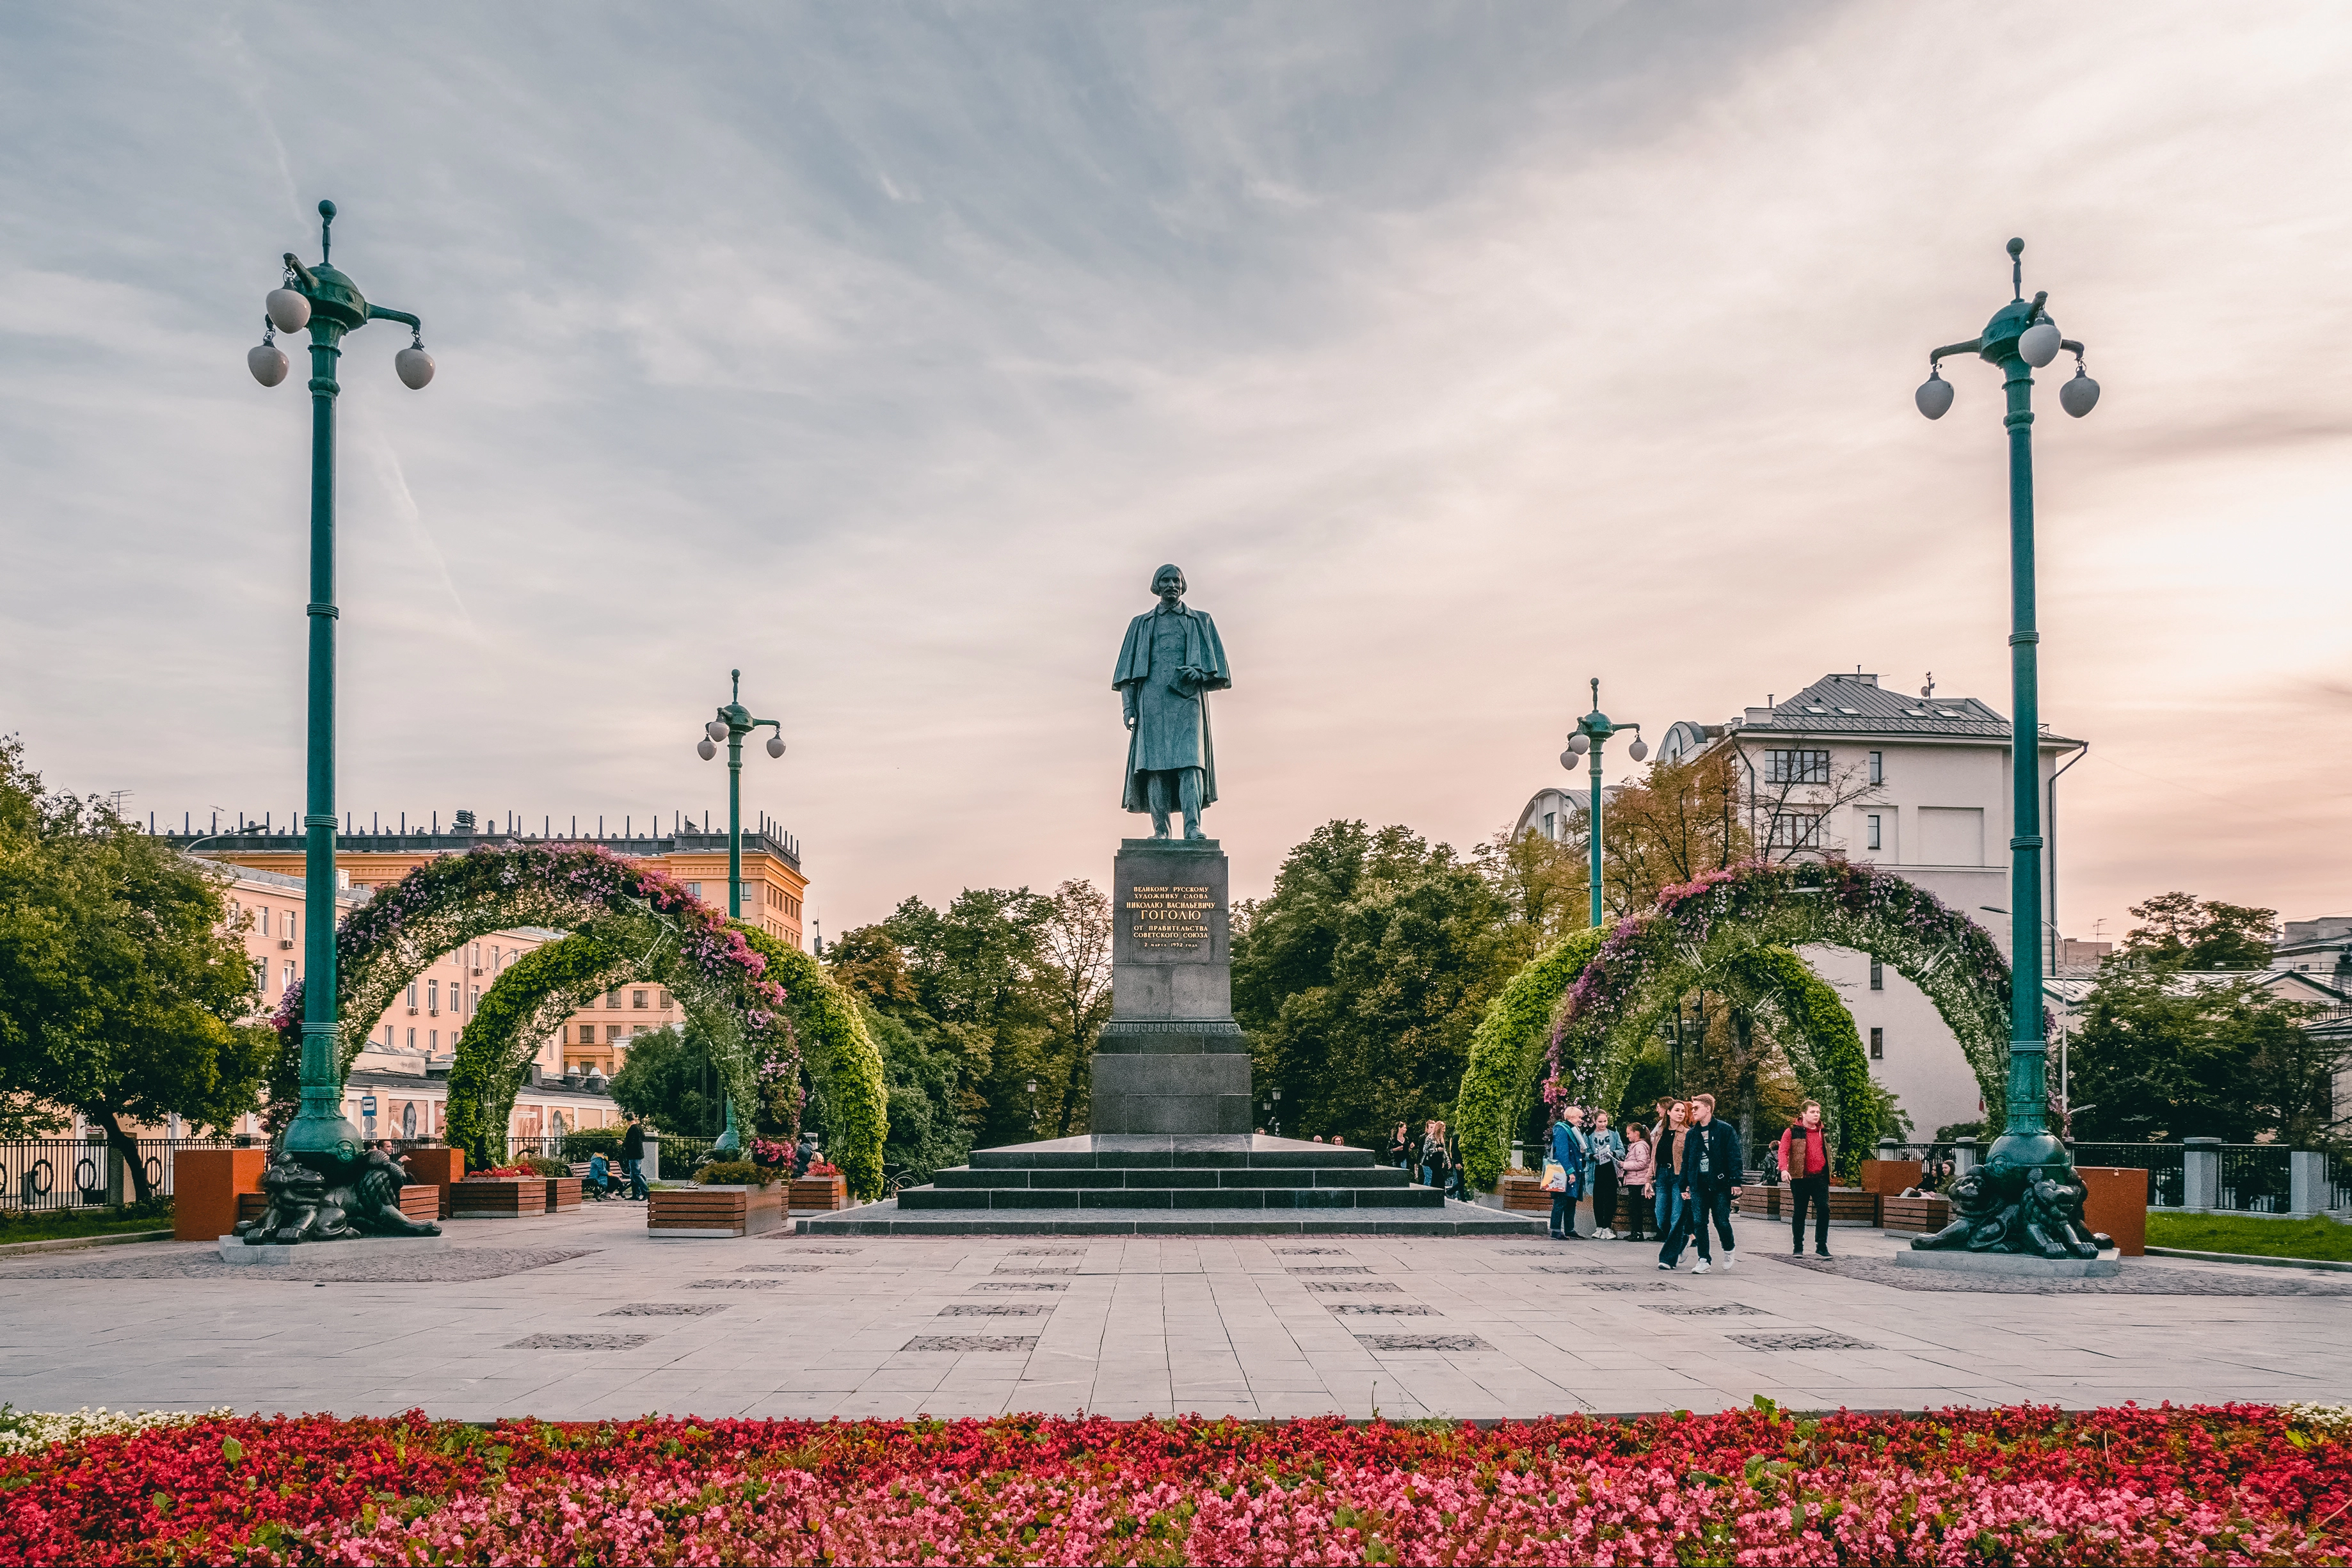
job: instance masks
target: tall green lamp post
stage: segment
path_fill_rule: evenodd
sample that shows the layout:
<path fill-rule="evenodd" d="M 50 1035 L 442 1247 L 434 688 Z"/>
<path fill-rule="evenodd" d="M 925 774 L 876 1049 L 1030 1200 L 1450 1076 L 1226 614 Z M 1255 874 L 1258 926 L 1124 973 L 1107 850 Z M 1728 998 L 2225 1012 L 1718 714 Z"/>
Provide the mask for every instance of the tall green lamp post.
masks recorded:
<path fill-rule="evenodd" d="M 1641 724 L 1613 722 L 1598 706 L 1598 678 L 1591 679 L 1592 710 L 1577 721 L 1559 760 L 1564 769 L 1573 773 L 1580 760 L 1590 754 L 1588 824 L 1590 845 L 1590 923 L 1597 929 L 1602 922 L 1603 909 L 1602 857 L 1602 747 L 1611 737 L 1623 731 L 1635 734 L 1627 753 L 1637 763 L 1645 758 L 1649 750 L 1640 735 Z"/>
<path fill-rule="evenodd" d="M 770 756 L 780 759 L 786 751 L 778 720 L 754 718 L 740 701 L 740 669 L 731 670 L 731 702 L 716 710 L 716 717 L 705 727 L 705 736 L 697 745 L 697 752 L 705 762 L 712 759 L 721 740 L 727 744 L 729 774 L 729 879 L 728 911 L 730 919 L 742 919 L 742 843 L 740 816 L 740 784 L 743 740 L 761 727 L 774 731 L 765 744 Z M 726 1123 L 713 1148 L 718 1151 L 733 1151 L 740 1147 L 732 1094 L 724 1097 Z"/>
<path fill-rule="evenodd" d="M 267 295 L 265 341 L 248 353 L 248 368 L 264 387 L 278 385 L 288 373 L 288 356 L 275 344 L 275 332 L 310 330 L 311 414 L 310 566 L 309 595 L 307 784 L 304 818 L 306 921 L 299 1110 L 281 1139 L 283 1150 L 321 1169 L 358 1158 L 362 1135 L 341 1111 L 342 1089 L 337 1016 L 335 807 L 335 448 L 336 370 L 342 337 L 375 320 L 408 325 L 413 342 L 394 357 L 397 376 L 413 390 L 431 381 L 435 363 L 424 348 L 417 316 L 368 302 L 350 278 L 330 264 L 333 202 L 320 201 L 321 260 L 314 269 L 285 252 L 283 285 Z"/>
<path fill-rule="evenodd" d="M 2010 763 L 2012 784 L 2011 918 L 2011 1025 L 2004 1131 L 1987 1152 L 1984 1181 L 1969 1204 L 1956 1200 L 1957 1218 L 1948 1231 L 1914 1243 L 1982 1251 L 2039 1253 L 2055 1258 L 2081 1247 L 2036 1244 L 2030 1233 L 2071 1229 L 2042 1211 L 2063 1195 L 2036 1193 L 2042 1180 L 2079 1188 L 2065 1147 L 2049 1128 L 2043 1005 L 2039 978 L 2042 924 L 2042 848 L 2032 437 L 2032 373 L 2067 351 L 2076 355 L 2075 375 L 2060 388 L 2060 405 L 2070 416 L 2082 417 L 2094 408 L 2101 390 L 2085 370 L 2084 345 L 2063 335 L 2046 310 L 2047 291 L 2024 299 L 2021 287 L 2022 238 L 2012 238 L 2006 247 L 2012 264 L 2012 300 L 1995 313 L 1979 338 L 1932 351 L 1930 376 L 1914 396 L 1920 413 L 1933 421 L 1953 404 L 1953 387 L 1939 376 L 1942 358 L 1971 353 L 2001 369 L 2005 381 L 2008 442 L 2011 610 L 2012 727 Z"/>

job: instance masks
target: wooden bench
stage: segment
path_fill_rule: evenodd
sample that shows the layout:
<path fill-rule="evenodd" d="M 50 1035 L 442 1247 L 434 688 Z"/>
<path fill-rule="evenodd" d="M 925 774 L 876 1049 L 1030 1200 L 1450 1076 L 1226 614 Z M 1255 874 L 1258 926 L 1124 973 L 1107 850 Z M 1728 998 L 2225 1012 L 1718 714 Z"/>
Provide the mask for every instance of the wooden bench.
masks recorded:
<path fill-rule="evenodd" d="M 525 1179 L 469 1177 L 453 1184 L 450 1188 L 453 1218 L 520 1217 L 547 1214 L 551 1179 L 536 1177 Z M 578 1189 L 574 1185 L 574 1201 L 576 1205 Z"/>

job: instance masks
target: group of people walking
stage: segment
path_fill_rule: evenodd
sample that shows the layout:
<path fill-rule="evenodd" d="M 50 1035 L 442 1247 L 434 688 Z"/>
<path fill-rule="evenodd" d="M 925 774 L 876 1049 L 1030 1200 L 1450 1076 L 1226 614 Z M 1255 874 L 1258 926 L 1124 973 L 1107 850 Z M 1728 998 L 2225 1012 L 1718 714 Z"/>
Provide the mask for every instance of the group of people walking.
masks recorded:
<path fill-rule="evenodd" d="M 1657 1101 L 1655 1122 L 1647 1128 L 1635 1121 L 1621 1134 L 1610 1127 L 1607 1112 L 1571 1105 L 1560 1107 L 1551 1128 L 1544 1180 L 1553 1194 L 1549 1231 L 1557 1239 L 1583 1239 L 1574 1228 L 1578 1202 L 1589 1193 L 1594 1203 L 1594 1239 L 1612 1239 L 1622 1195 L 1631 1194 L 1628 1240 L 1644 1241 L 1643 1221 L 1654 1220 L 1660 1243 L 1657 1268 L 1670 1272 L 1678 1266 L 1686 1243 L 1696 1240 L 1697 1257 L 1691 1271 L 1703 1274 L 1717 1265 L 1712 1241 L 1719 1244 L 1721 1267 L 1728 1270 L 1737 1259 L 1731 1210 L 1745 1171 L 1738 1129 L 1716 1115 L 1714 1096 L 1702 1093 L 1686 1100 Z M 1819 1131 L 1819 1107 L 1807 1110 L 1812 1137 L 1795 1152 L 1809 1173 L 1819 1172 L 1822 1247 L 1826 1256 L 1827 1162 Z"/>
<path fill-rule="evenodd" d="M 1429 1120 L 1418 1140 L 1412 1135 L 1408 1122 L 1399 1122 L 1384 1152 L 1388 1163 L 1415 1177 L 1422 1185 L 1432 1187 L 1460 1201 L 1468 1201 L 1458 1137 L 1444 1121 Z"/>

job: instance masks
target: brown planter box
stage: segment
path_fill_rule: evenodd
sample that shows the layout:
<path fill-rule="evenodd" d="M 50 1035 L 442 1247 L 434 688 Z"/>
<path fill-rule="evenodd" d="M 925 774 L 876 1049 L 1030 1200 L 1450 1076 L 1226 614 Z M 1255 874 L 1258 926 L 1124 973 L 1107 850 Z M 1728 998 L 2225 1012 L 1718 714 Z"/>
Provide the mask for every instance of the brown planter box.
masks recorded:
<path fill-rule="evenodd" d="M 442 1189 L 434 1185 L 411 1183 L 403 1186 L 399 1195 L 399 1205 L 404 1216 L 414 1223 L 429 1224 L 436 1222 L 441 1215 Z"/>
<path fill-rule="evenodd" d="M 845 1176 L 836 1174 L 830 1176 L 801 1178 L 791 1181 L 788 1201 L 789 1208 L 795 1210 L 837 1210 L 848 1207 Z"/>
<path fill-rule="evenodd" d="M 2132 1168 L 2077 1167 L 2077 1173 L 2087 1188 L 2084 1219 L 2089 1230 L 2105 1233 L 2114 1239 L 2120 1256 L 2137 1257 L 2145 1254 L 2147 1205 L 2147 1172 Z"/>
<path fill-rule="evenodd" d="M 1847 1223 L 1866 1226 L 1880 1225 L 1880 1198 L 1878 1194 L 1857 1187 L 1833 1187 L 1830 1188 L 1830 1212 L 1832 1224 Z"/>
<path fill-rule="evenodd" d="M 1893 1196 L 1916 1185 L 1922 1173 L 1922 1163 L 1915 1160 L 1895 1160 L 1866 1159 L 1862 1162 L 1858 1184 L 1860 1189 L 1883 1196 Z"/>
<path fill-rule="evenodd" d="M 583 1191 L 582 1179 L 577 1177 L 545 1178 L 546 1198 L 546 1212 L 552 1213 L 579 1207 L 582 1202 Z"/>
<path fill-rule="evenodd" d="M 1951 1221 L 1951 1206 L 1948 1200 L 1939 1195 L 1927 1195 L 1909 1197 L 1889 1194 L 1881 1198 L 1881 1226 L 1890 1232 L 1926 1234 L 1942 1230 Z"/>
<path fill-rule="evenodd" d="M 782 1183 L 764 1188 L 740 1185 L 683 1186 L 654 1189 L 647 1208 L 648 1234 L 657 1237 L 708 1237 L 757 1235 L 787 1224 L 786 1188 Z"/>
<path fill-rule="evenodd" d="M 459 1181 L 450 1187 L 453 1217 L 523 1217 L 548 1213 L 548 1179 L 472 1179 Z"/>
<path fill-rule="evenodd" d="M 173 1154 L 173 1239 L 208 1241 L 231 1233 L 243 1217 L 241 1196 L 260 1197 L 259 1178 L 267 1163 L 267 1148 L 180 1149 Z"/>
<path fill-rule="evenodd" d="M 446 1215 L 443 1207 L 444 1189 L 426 1184 L 408 1184 L 400 1190 L 400 1207 L 404 1215 L 414 1223 L 432 1223 Z M 266 1207 L 268 1194 L 257 1192 L 239 1194 L 236 1219 L 241 1222 L 259 1219 Z"/>
<path fill-rule="evenodd" d="M 1737 1211 L 1742 1215 L 1780 1218 L 1786 1211 L 1783 1206 L 1785 1190 L 1781 1187 L 1751 1184 L 1741 1187 L 1737 1202 Z"/>
<path fill-rule="evenodd" d="M 1553 1194 L 1542 1189 L 1539 1176 L 1506 1176 L 1499 1186 L 1506 1211 L 1549 1213 Z"/>

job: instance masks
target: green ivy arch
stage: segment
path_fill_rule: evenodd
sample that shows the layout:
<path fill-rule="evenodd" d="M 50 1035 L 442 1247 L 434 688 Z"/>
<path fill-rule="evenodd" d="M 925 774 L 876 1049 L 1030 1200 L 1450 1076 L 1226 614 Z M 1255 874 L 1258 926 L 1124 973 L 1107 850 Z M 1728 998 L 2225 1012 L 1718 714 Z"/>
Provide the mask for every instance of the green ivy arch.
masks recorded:
<path fill-rule="evenodd" d="M 659 973 L 643 973 L 632 959 L 600 938 L 581 931 L 533 951 L 502 972 L 481 1000 L 455 1052 L 448 1085 L 447 1135 L 450 1144 L 467 1149 L 469 1163 L 481 1167 L 501 1160 L 513 1102 L 542 1041 L 591 998 L 635 979 L 660 981 Z"/>
<path fill-rule="evenodd" d="M 590 968 L 605 954 L 607 978 L 657 977 L 711 1034 L 738 1119 L 748 1126 L 755 1103 L 754 1057 L 792 1052 L 790 1034 L 780 1027 L 789 1001 L 783 987 L 766 975 L 770 961 L 719 913 L 657 868 L 588 845 L 488 847 L 433 859 L 377 894 L 341 923 L 336 935 L 340 1076 L 347 1073 L 374 1022 L 428 963 L 481 936 L 528 925 L 567 931 L 588 942 L 542 963 L 538 982 L 509 986 L 488 1035 L 509 1056 L 546 1033 L 530 1023 L 560 1005 L 558 995 Z M 298 1107 L 303 984 L 289 987 L 273 1021 L 280 1042 L 270 1081 L 269 1129 L 278 1131 Z M 476 1053 L 467 1079 L 473 1116 L 480 1116 L 504 1069 L 496 1049 Z M 450 1115 L 462 1114 L 454 1061 Z M 539 955 L 534 952 L 500 976 L 501 982 Z"/>
<path fill-rule="evenodd" d="M 818 960 L 760 928 L 738 925 L 748 942 L 769 961 L 768 973 L 781 982 L 787 994 L 785 1019 L 824 1105 L 828 1157 L 844 1173 L 850 1194 L 866 1202 L 880 1198 L 883 1192 L 883 1151 L 887 1134 L 887 1087 L 884 1061 L 850 994 L 826 974 Z"/>
<path fill-rule="evenodd" d="M 1864 951 L 1895 970 L 1926 994 L 1959 1042 L 1991 1108 L 2003 1104 L 2010 977 L 2007 963 L 1984 931 L 1914 883 L 1872 866 L 1831 861 L 1732 867 L 1663 892 L 1656 905 L 1600 930 L 1579 932 L 1528 965 L 1491 1006 L 1475 1038 L 1455 1118 L 1462 1122 L 1466 1175 L 1489 1188 L 1501 1176 L 1511 1120 L 1546 1065 L 1545 1093 L 1607 1104 L 1622 1094 L 1633 1064 L 1663 1013 L 1695 984 L 1729 990 L 1774 1026 L 1801 1079 L 1841 1126 L 1840 1167 L 1851 1170 L 1878 1134 L 1875 1111 L 1857 1035 L 1841 999 L 1801 962 L 1794 949 L 1816 943 Z M 1532 1058 L 1527 1016 L 1547 998 L 1554 1008 L 1543 1063 Z"/>

